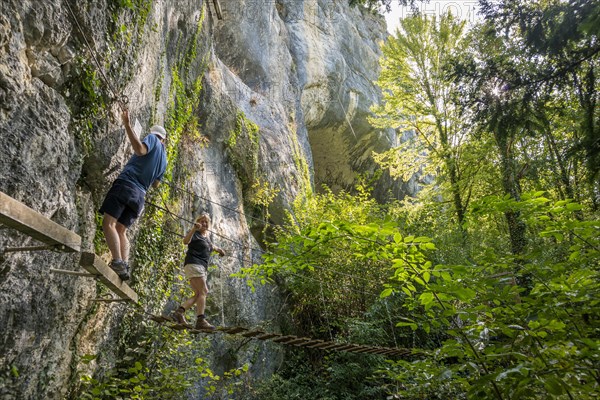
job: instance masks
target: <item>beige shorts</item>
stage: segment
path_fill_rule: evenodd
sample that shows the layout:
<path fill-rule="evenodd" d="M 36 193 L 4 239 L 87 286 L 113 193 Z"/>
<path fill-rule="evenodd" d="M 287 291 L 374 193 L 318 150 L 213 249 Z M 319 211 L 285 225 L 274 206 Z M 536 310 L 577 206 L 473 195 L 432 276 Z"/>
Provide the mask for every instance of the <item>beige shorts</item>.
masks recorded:
<path fill-rule="evenodd" d="M 197 264 L 186 264 L 184 267 L 184 272 L 185 276 L 187 279 L 196 278 L 198 277 L 206 279 L 207 275 L 206 269 L 203 265 Z"/>

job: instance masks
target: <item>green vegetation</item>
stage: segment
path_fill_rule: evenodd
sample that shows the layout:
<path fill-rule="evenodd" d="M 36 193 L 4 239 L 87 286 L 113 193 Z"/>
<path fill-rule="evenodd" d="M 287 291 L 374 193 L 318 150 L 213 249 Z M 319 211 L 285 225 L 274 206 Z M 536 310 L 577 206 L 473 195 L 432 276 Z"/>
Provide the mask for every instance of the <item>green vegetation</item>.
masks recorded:
<path fill-rule="evenodd" d="M 600 49 L 596 24 L 600 7 L 589 2 L 538 1 L 481 2 L 484 20 L 470 29 L 447 15 L 437 19 L 416 16 L 403 20 L 399 32 L 383 45 L 382 72 L 379 82 L 386 101 L 375 110 L 374 125 L 394 128 L 407 140 L 399 148 L 375 157 L 397 177 L 417 179 L 422 189 L 416 196 L 382 204 L 373 200 L 367 187 L 359 186 L 353 194 L 328 192 L 310 196 L 291 210 L 287 224 L 279 230 L 261 264 L 242 270 L 250 285 L 273 283 L 279 285 L 287 297 L 289 330 L 297 334 L 338 341 L 416 349 L 410 358 L 388 361 L 374 356 L 332 355 L 289 349 L 284 367 L 272 379 L 253 386 L 245 399 L 298 398 L 335 399 L 532 399 L 596 399 L 600 390 L 599 359 L 600 339 L 600 233 L 598 145 L 600 115 L 597 71 Z"/>
<path fill-rule="evenodd" d="M 246 192 L 256 181 L 258 177 L 258 164 L 260 129 L 256 124 L 247 118 L 243 112 L 239 111 L 236 116 L 236 125 L 234 130 L 229 133 L 229 137 L 225 143 L 227 151 L 237 175 L 241 182 L 243 191 Z"/>
<path fill-rule="evenodd" d="M 113 369 L 109 370 L 100 380 L 83 373 L 81 378 L 85 391 L 79 398 L 92 400 L 109 399 L 177 399 L 185 396 L 200 378 L 205 380 L 204 388 L 207 396 L 213 397 L 216 393 L 234 393 L 234 379 L 247 371 L 247 365 L 225 372 L 222 377 L 217 375 L 209 368 L 206 360 L 198 356 L 199 351 L 205 352 L 209 346 L 209 339 L 197 340 L 187 335 L 154 327 L 148 326 L 143 339 L 134 348 L 128 348 L 122 362 Z M 95 360 L 96 356 L 83 356 L 81 362 L 87 364 Z"/>
<path fill-rule="evenodd" d="M 237 112 L 235 129 L 229 132 L 229 136 L 225 143 L 227 153 L 237 176 L 240 180 L 244 197 L 245 208 L 248 221 L 252 228 L 267 229 L 262 225 L 258 226 L 255 218 L 262 220 L 268 220 L 269 216 L 268 208 L 279 191 L 277 187 L 272 187 L 259 168 L 259 153 L 260 129 L 258 125 L 246 117 L 242 111 Z"/>
<path fill-rule="evenodd" d="M 292 132 L 291 139 L 293 146 L 293 158 L 295 167 L 299 174 L 296 178 L 298 181 L 298 186 L 303 194 L 297 199 L 301 202 L 305 196 L 310 196 L 312 193 L 312 188 L 311 177 L 309 169 L 309 165 L 304 156 L 297 137 L 295 128 L 290 127 L 290 132 Z"/>

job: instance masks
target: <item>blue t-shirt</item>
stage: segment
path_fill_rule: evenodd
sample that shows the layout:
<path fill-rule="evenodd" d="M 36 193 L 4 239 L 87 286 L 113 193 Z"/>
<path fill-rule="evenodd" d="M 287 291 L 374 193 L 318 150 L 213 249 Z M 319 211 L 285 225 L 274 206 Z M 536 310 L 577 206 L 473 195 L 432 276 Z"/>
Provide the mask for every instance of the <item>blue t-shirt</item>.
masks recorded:
<path fill-rule="evenodd" d="M 136 187 L 146 192 L 153 183 L 157 180 L 161 180 L 166 170 L 167 162 L 165 149 L 158 136 L 150 134 L 144 138 L 143 143 L 148 147 L 148 151 L 144 156 L 133 155 L 130 159 L 117 179 L 131 183 Z"/>

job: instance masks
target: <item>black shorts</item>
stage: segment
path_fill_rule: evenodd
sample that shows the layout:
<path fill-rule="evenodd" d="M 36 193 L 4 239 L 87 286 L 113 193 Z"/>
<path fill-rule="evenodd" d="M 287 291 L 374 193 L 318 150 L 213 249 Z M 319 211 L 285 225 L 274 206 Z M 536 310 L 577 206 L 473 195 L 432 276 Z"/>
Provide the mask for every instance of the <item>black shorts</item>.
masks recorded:
<path fill-rule="evenodd" d="M 127 227 L 131 226 L 139 216 L 143 210 L 144 206 L 145 193 L 131 184 L 121 180 L 116 180 L 113 184 L 106 196 L 102 205 L 99 210 L 100 213 L 105 213 L 117 219 L 119 223 Z"/>

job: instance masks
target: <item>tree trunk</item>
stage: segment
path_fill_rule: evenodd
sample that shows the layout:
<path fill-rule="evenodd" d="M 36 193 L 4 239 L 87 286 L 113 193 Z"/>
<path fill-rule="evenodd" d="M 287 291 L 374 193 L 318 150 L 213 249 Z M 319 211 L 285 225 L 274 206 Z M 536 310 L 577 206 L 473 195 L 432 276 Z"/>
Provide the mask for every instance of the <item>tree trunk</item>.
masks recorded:
<path fill-rule="evenodd" d="M 501 160 L 501 172 L 503 189 L 505 194 L 509 194 L 515 201 L 520 201 L 521 192 L 521 188 L 518 180 L 515 162 L 511 149 L 512 143 L 509 139 L 509 135 L 506 131 L 496 130 L 494 136 L 500 152 Z M 520 217 L 520 212 L 508 210 L 504 212 L 507 222 L 509 231 L 511 246 L 511 251 L 513 255 L 518 256 L 522 254 L 526 245 L 526 226 Z"/>

